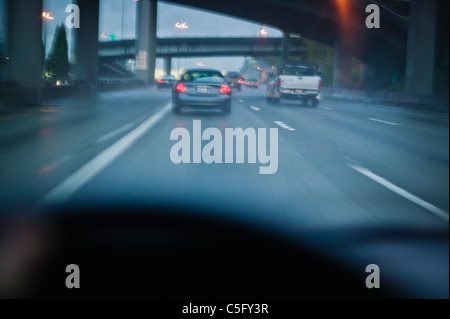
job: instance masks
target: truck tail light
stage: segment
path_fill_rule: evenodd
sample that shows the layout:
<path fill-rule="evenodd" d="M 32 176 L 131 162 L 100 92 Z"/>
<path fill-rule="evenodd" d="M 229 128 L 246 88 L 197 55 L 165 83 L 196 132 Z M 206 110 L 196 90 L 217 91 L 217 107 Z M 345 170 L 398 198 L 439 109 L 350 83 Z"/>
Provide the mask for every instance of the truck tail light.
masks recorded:
<path fill-rule="evenodd" d="M 281 85 L 281 80 L 279 77 L 277 81 L 277 86 L 280 87 Z"/>

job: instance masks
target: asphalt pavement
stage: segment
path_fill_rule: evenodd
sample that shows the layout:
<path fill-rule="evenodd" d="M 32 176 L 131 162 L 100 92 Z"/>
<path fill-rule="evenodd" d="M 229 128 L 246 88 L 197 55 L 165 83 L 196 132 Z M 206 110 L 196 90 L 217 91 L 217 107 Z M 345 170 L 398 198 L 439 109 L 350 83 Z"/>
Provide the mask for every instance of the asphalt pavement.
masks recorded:
<path fill-rule="evenodd" d="M 266 218 L 300 227 L 319 225 L 420 226 L 448 226 L 449 195 L 449 114 L 379 105 L 326 99 L 317 107 L 304 106 L 299 102 L 283 101 L 278 106 L 266 103 L 264 87 L 254 90 L 245 88 L 240 92 L 233 92 L 232 114 L 224 115 L 215 111 L 191 111 L 175 114 L 171 112 L 170 91 L 146 89 L 101 93 L 97 97 L 48 101 L 45 105 L 16 113 L 0 113 L 0 206 L 2 211 L 18 213 L 28 211 L 39 205 L 50 203 L 118 199 L 129 201 L 155 199 L 201 206 L 217 203 L 229 209 L 231 214 L 239 214 L 239 204 L 258 207 L 253 218 Z M 192 132 L 194 120 L 201 120 L 202 129 L 217 128 L 223 132 L 225 128 L 278 128 L 278 171 L 271 175 L 259 175 L 259 163 L 229 164 L 173 164 L 169 153 L 175 142 L 169 139 L 173 128 L 183 127 Z"/>

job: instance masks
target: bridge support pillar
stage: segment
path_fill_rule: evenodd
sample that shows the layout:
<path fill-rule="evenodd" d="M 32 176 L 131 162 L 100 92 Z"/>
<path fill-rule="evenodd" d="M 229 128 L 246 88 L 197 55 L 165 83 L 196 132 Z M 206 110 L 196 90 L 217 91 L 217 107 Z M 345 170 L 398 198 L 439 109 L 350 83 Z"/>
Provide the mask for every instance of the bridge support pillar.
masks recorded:
<path fill-rule="evenodd" d="M 170 57 L 165 57 L 164 60 L 164 70 L 166 74 L 166 75 L 170 75 L 171 74 L 172 64 L 172 57 L 168 56 Z"/>
<path fill-rule="evenodd" d="M 339 38 L 336 42 L 334 50 L 334 61 L 333 84 L 333 88 L 350 88 L 352 77 L 351 79 L 352 60 L 352 56 L 348 49 L 345 41 Z"/>
<path fill-rule="evenodd" d="M 22 98 L 27 99 L 26 103 L 39 103 L 40 99 L 40 91 L 41 79 L 44 61 L 42 37 L 42 0 L 10 0 L 8 4 L 8 55 L 9 59 L 7 65 L 7 80 L 12 81 L 19 85 L 28 89 L 30 95 Z M 26 22 L 26 27 L 23 26 Z"/>
<path fill-rule="evenodd" d="M 282 62 L 288 61 L 290 57 L 290 33 L 288 32 L 283 32 L 282 45 Z"/>
<path fill-rule="evenodd" d="M 409 22 L 408 37 L 406 71 L 406 79 L 405 88 L 407 93 L 412 94 L 418 94 L 429 95 L 433 94 L 434 59 L 435 55 L 435 43 L 437 15 L 437 0 L 411 0 L 410 9 L 410 17 Z"/>
<path fill-rule="evenodd" d="M 99 16 L 99 0 L 77 0 L 76 3 L 80 9 L 80 28 L 75 28 L 75 66 L 73 72 L 77 80 L 92 85 L 96 85 L 98 78 L 98 38 Z"/>
<path fill-rule="evenodd" d="M 155 80 L 156 47 L 157 43 L 156 44 L 157 0 L 142 0 L 138 2 L 137 9 L 137 19 L 136 64 L 136 75 L 142 80 L 150 83 Z"/>

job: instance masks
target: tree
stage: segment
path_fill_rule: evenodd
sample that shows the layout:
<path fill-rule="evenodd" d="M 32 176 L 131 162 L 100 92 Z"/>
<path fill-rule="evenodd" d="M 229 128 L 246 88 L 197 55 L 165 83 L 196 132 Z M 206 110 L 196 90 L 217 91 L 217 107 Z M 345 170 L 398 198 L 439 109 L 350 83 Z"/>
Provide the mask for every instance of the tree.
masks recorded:
<path fill-rule="evenodd" d="M 49 57 L 46 61 L 46 78 L 50 80 L 63 80 L 68 78 L 68 74 L 70 70 L 70 66 L 68 58 L 68 45 L 65 27 L 63 23 L 56 28 L 56 29 L 51 51 Z"/>

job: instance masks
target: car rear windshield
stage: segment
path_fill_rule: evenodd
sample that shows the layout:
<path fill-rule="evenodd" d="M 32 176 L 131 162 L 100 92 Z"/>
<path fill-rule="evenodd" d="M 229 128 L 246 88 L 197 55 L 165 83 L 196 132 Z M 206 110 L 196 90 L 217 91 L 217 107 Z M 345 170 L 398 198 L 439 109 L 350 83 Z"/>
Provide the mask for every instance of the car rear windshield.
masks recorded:
<path fill-rule="evenodd" d="M 187 82 L 194 81 L 200 81 L 198 80 L 205 81 L 223 81 L 223 75 L 218 71 L 188 71 L 182 76 L 182 80 Z"/>
<path fill-rule="evenodd" d="M 313 76 L 316 74 L 314 70 L 315 69 L 304 67 L 290 67 L 288 68 L 282 68 L 280 71 L 280 75 L 285 75 L 304 76 Z"/>
<path fill-rule="evenodd" d="M 232 79 L 240 77 L 239 76 L 239 74 L 237 73 L 228 73 L 227 76 L 228 78 L 232 78 Z"/>

